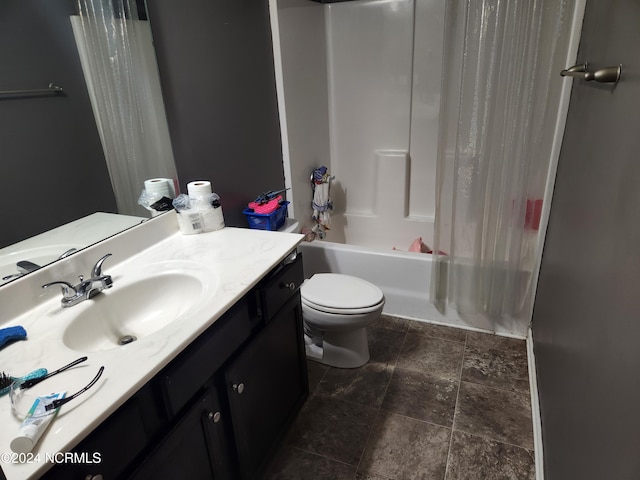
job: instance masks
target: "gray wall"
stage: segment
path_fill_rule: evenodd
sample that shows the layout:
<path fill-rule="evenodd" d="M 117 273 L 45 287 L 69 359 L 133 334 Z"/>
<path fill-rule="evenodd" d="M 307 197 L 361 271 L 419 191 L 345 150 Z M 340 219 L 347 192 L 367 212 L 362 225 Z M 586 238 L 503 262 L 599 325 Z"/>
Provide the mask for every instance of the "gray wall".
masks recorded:
<path fill-rule="evenodd" d="M 0 210 L 0 248 L 97 211 L 115 212 L 116 205 L 86 88 L 68 16 L 74 12 L 73 0 L 1 0 L 0 5 L 0 90 L 46 88 L 51 81 L 64 87 L 64 96 L 0 97 L 0 190 L 3 204 Z"/>
<path fill-rule="evenodd" d="M 578 60 L 590 62 L 591 69 L 623 63 L 623 78 L 617 87 L 575 80 L 558 171 L 533 318 L 533 333 L 541 407 L 546 480 L 637 480 L 640 476 L 640 375 L 640 290 L 640 187 L 640 134 L 640 4 L 633 0 L 599 2 L 588 0 Z"/>
<path fill-rule="evenodd" d="M 261 192 L 285 187 L 268 8 L 267 0 L 147 0 L 148 15 L 151 23 L 175 160 L 182 191 L 186 191 L 186 183 L 195 180 L 210 180 L 221 198 L 226 224 L 233 226 L 248 226 L 241 210 Z"/>
<path fill-rule="evenodd" d="M 221 196 L 227 225 L 247 226 L 241 210 L 260 192 L 284 187 L 284 179 L 268 9 L 268 2 L 259 0 L 185 1 L 149 0 L 149 8 L 156 17 L 152 23 L 178 174 L 183 191 L 190 180 L 210 179 Z M 3 194 L 4 207 L 0 212 L 0 248 L 97 211 L 116 212 L 116 205 L 68 17 L 76 11 L 74 0 L 2 0 L 0 6 L 0 63 L 0 90 L 46 87 L 52 81 L 65 89 L 64 96 L 0 98 L 0 133 L 1 151 L 0 190 Z"/>

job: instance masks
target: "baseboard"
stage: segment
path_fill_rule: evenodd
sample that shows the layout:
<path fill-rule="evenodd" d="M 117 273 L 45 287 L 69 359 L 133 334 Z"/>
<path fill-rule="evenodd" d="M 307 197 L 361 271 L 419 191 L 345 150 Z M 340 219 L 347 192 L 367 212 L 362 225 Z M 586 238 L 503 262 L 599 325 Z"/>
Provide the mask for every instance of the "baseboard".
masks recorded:
<path fill-rule="evenodd" d="M 534 441 L 535 463 L 536 480 L 544 480 L 543 444 L 542 439 L 542 429 L 538 391 L 537 384 L 537 379 L 535 358 L 533 344 L 532 330 L 529 327 L 527 339 L 527 350 L 531 405 Z"/>

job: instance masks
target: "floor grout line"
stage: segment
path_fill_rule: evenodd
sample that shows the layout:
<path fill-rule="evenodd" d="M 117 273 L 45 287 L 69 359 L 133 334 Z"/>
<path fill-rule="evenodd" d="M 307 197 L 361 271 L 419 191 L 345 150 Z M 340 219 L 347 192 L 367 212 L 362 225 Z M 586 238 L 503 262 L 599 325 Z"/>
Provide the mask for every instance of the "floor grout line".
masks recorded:
<path fill-rule="evenodd" d="M 452 419 L 451 433 L 449 445 L 447 453 L 447 459 L 445 468 L 445 472 L 443 480 L 446 480 L 449 470 L 450 463 L 451 457 L 451 452 L 453 441 L 453 436 L 455 429 L 456 415 L 457 417 L 458 412 L 460 389 L 462 382 L 462 375 L 464 368 L 464 364 L 466 352 L 468 333 L 466 334 L 464 345 L 462 359 L 460 367 L 458 383 L 458 389 L 456 395 L 456 399 L 455 403 L 453 421 Z"/>
<path fill-rule="evenodd" d="M 502 388 L 498 386 L 490 385 L 483 383 L 471 380 L 462 380 L 461 378 L 460 382 L 479 386 L 490 389 L 496 390 L 521 396 L 530 399 L 530 391 L 525 392 L 520 390 L 515 390 L 507 388 Z"/>
<path fill-rule="evenodd" d="M 519 448 L 526 451 L 534 453 L 534 448 L 529 448 L 513 443 L 498 439 L 492 437 L 471 432 L 461 429 L 456 429 L 452 431 L 454 431 L 463 433 L 467 435 L 486 440 L 513 447 Z"/>
<path fill-rule="evenodd" d="M 356 467 L 356 471 L 354 475 L 354 480 L 359 471 L 362 463 L 362 460 L 367 450 L 374 428 L 382 410 L 382 406 L 384 402 L 384 399 L 387 393 L 397 365 L 398 360 L 407 337 L 407 333 L 405 330 L 403 340 L 396 357 L 394 363 L 391 367 L 392 368 L 392 372 L 382 395 L 382 400 L 379 407 L 377 408 L 377 412 L 366 440 L 360 458 Z"/>

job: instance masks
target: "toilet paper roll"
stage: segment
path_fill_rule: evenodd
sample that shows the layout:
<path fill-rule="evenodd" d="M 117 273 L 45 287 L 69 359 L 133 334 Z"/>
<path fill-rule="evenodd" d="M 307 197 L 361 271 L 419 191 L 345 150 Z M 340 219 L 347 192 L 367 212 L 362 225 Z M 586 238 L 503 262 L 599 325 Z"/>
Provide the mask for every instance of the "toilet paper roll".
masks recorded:
<path fill-rule="evenodd" d="M 149 179 L 144 181 L 145 190 L 149 195 L 158 196 L 159 198 L 166 197 L 171 199 L 175 196 L 172 194 L 171 181 L 170 179 L 162 178 L 155 178 L 153 179 Z"/>
<path fill-rule="evenodd" d="M 199 210 L 202 217 L 202 222 L 203 232 L 207 232 L 214 231 L 224 228 L 225 226 L 222 210 L 222 207 L 213 208 L 212 206 L 208 208 Z"/>
<path fill-rule="evenodd" d="M 200 197 L 212 194 L 212 187 L 211 182 L 207 181 L 194 181 L 187 184 L 187 189 L 190 199 L 194 199 Z"/>

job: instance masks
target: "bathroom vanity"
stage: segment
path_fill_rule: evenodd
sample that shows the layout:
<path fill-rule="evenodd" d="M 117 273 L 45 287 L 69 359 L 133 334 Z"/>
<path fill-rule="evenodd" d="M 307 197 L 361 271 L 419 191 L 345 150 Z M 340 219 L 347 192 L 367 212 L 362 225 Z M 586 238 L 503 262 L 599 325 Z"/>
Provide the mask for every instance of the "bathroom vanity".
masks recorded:
<path fill-rule="evenodd" d="M 22 324 L 29 333 L 29 341 L 15 343 L 0 351 L 0 362 L 7 365 L 11 348 L 16 356 L 29 352 L 39 352 L 40 358 L 19 358 L 12 364 L 21 371 L 36 366 L 58 367 L 85 347 L 92 369 L 104 364 L 105 374 L 95 387 L 62 408 L 32 453 L 41 457 L 38 462 L 18 464 L 0 456 L 5 478 L 85 479 L 90 478 L 189 478 L 248 479 L 261 477 L 307 396 L 308 389 L 299 288 L 303 280 L 302 257 L 294 251 L 302 235 L 229 228 L 206 234 L 183 236 L 175 231 L 169 214 L 144 232 L 146 225 L 136 226 L 125 240 L 99 244 L 75 255 L 95 259 L 107 248 L 128 259 L 112 268 L 114 286 L 103 293 L 102 303 L 125 298 L 114 290 L 142 289 L 149 276 L 159 284 L 196 277 L 202 290 L 185 311 L 178 309 L 177 319 L 125 346 L 111 346 L 107 340 L 79 342 L 74 324 L 87 312 L 95 312 L 99 302 L 62 309 L 55 306 L 56 298 L 49 299 L 5 325 Z M 8 398 L 0 398 L 0 418 L 7 427 L 0 430 L 0 452 L 10 452 L 9 443 L 20 423 L 11 414 Z M 162 230 L 166 238 L 131 256 L 125 251 L 138 241 L 133 237 L 148 238 L 154 228 Z M 33 276 L 43 283 L 66 270 L 56 263 L 5 288 L 23 285 Z M 38 325 L 66 318 L 59 322 L 61 331 L 56 333 Z M 42 335 L 51 354 L 38 344 L 37 335 Z M 17 294 L 34 291 L 32 286 Z M 99 327 L 91 334 L 100 337 Z M 44 461 L 53 457 L 55 465 Z"/>

